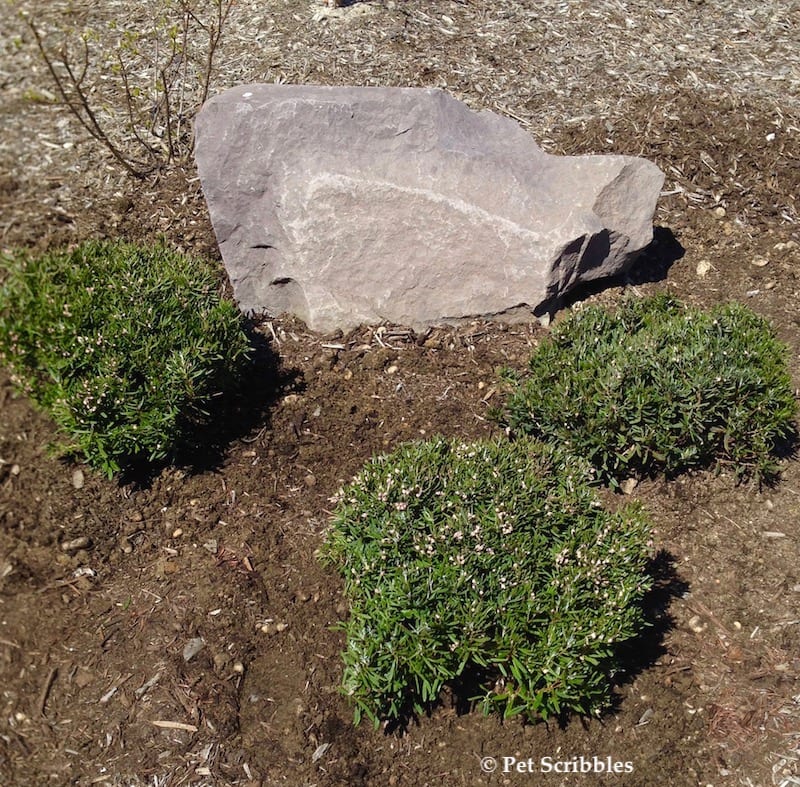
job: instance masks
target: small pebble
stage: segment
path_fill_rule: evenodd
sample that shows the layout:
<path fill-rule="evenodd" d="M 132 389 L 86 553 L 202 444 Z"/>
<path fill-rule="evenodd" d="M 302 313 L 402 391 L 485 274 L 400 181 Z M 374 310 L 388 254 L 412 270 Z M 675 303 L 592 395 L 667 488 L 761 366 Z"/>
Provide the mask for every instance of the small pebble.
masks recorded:
<path fill-rule="evenodd" d="M 742 629 L 742 624 L 738 621 L 734 621 L 733 624 L 734 629 L 736 629 L 738 631 Z"/>
<path fill-rule="evenodd" d="M 245 670 L 244 666 L 242 662 L 235 662 L 232 667 L 233 672 L 237 674 L 243 674 Z"/>
<path fill-rule="evenodd" d="M 215 669 L 220 672 L 222 671 L 229 660 L 229 656 L 224 653 L 218 653 L 214 655 L 213 660 Z"/>
<path fill-rule="evenodd" d="M 766 508 L 769 510 L 773 510 L 774 508 L 774 504 L 772 500 L 770 499 L 766 499 L 765 504 Z"/>
<path fill-rule="evenodd" d="M 84 485 L 85 481 L 84 472 L 79 468 L 72 471 L 71 481 L 72 485 L 76 490 L 81 489 Z"/>
<path fill-rule="evenodd" d="M 185 662 L 189 662 L 193 658 L 201 651 L 205 644 L 204 640 L 200 636 L 189 640 L 185 645 L 183 649 L 183 658 Z"/>
<path fill-rule="evenodd" d="M 751 264 L 757 267 L 764 267 L 769 264 L 769 260 L 765 258 L 761 257 L 757 257 L 752 260 Z"/>
<path fill-rule="evenodd" d="M 308 487 L 312 487 L 316 485 L 316 477 L 310 473 L 304 477 L 304 484 Z"/>
<path fill-rule="evenodd" d="M 699 277 L 704 277 L 712 268 L 710 261 L 703 259 L 698 262 L 696 266 L 696 272 Z"/>
<path fill-rule="evenodd" d="M 180 538 L 183 534 L 184 530 L 179 527 L 172 531 L 172 538 Z"/>
<path fill-rule="evenodd" d="M 86 536 L 81 536 L 61 544 L 61 549 L 65 552 L 76 552 L 80 550 L 88 548 L 91 544 L 91 539 Z"/>
<path fill-rule="evenodd" d="M 726 215 L 726 211 L 724 207 L 720 206 L 719 206 L 714 209 L 713 213 L 714 213 L 715 217 L 720 218 L 720 219 L 725 217 Z"/>
<path fill-rule="evenodd" d="M 121 551 L 125 554 L 131 554 L 133 550 L 132 544 L 128 539 L 123 537 L 119 542 L 119 547 Z"/>
<path fill-rule="evenodd" d="M 396 365 L 391 365 L 386 369 L 386 373 L 390 375 L 391 375 L 395 374 L 398 370 L 399 367 Z"/>
<path fill-rule="evenodd" d="M 288 624 L 284 622 L 281 622 L 275 625 L 275 629 L 277 633 L 281 633 L 289 628 Z"/>
<path fill-rule="evenodd" d="M 688 624 L 689 628 L 694 632 L 699 634 L 703 632 L 706 628 L 706 624 L 703 623 L 701 618 L 696 614 L 689 619 Z"/>
<path fill-rule="evenodd" d="M 21 470 L 20 466 L 17 464 L 13 464 L 10 469 L 10 474 L 13 476 L 17 476 L 20 474 Z"/>

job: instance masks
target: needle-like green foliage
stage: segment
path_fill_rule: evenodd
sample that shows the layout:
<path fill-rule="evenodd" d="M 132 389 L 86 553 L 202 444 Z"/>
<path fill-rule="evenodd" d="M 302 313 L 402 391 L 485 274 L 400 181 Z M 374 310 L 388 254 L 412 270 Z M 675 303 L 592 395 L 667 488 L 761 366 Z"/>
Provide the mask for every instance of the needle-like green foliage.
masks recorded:
<path fill-rule="evenodd" d="M 559 325 L 531 357 L 528 373 L 521 378 L 510 375 L 511 391 L 500 417 L 513 433 L 535 436 L 589 460 L 603 480 L 614 485 L 626 477 L 661 472 L 671 475 L 716 464 L 730 466 L 739 477 L 771 481 L 779 471 L 773 449 L 795 435 L 797 406 L 787 365 L 787 349 L 776 337 L 768 322 L 737 302 L 706 311 L 683 304 L 669 296 L 661 295 L 645 299 L 628 298 L 615 311 L 595 306 L 579 310 Z"/>
<path fill-rule="evenodd" d="M 82 455 L 89 464 L 103 469 L 110 476 L 131 461 L 163 459 L 181 447 L 204 419 L 212 398 L 235 384 L 247 362 L 251 347 L 236 306 L 221 298 L 219 282 L 211 264 L 184 257 L 160 244 L 146 249 L 120 242 L 88 242 L 74 249 L 33 257 L 26 254 L 0 257 L 0 361 L 10 367 L 16 383 L 51 415 L 66 437 L 62 451 Z"/>
<path fill-rule="evenodd" d="M 544 718 L 567 711 L 596 714 L 608 704 L 617 644 L 636 636 L 643 626 L 642 600 L 652 581 L 646 571 L 649 552 L 649 528 L 641 509 L 633 504 L 613 515 L 603 509 L 589 483 L 592 469 L 585 463 L 534 441 L 462 443 L 440 439 L 402 445 L 392 454 L 373 459 L 341 493 L 322 556 L 340 569 L 351 608 L 346 630 L 343 689 L 355 704 L 356 722 L 366 715 L 376 723 L 424 711 L 446 685 L 458 681 L 480 685 L 475 698 L 485 710 Z"/>

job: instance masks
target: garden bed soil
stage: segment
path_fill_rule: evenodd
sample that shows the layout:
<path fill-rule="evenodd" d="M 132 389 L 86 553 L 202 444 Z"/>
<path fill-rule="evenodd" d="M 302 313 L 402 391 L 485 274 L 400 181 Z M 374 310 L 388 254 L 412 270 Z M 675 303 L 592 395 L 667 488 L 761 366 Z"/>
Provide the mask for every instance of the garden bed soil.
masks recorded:
<path fill-rule="evenodd" d="M 800 462 L 790 456 L 774 489 L 738 484 L 725 472 L 643 480 L 632 492 L 653 519 L 658 581 L 649 605 L 654 627 L 626 656 L 627 671 L 617 676 L 614 707 L 600 719 L 539 723 L 484 717 L 451 694 L 402 730 L 352 726 L 352 708 L 339 692 L 343 635 L 335 626 L 347 615 L 340 578 L 316 559 L 335 493 L 369 457 L 407 440 L 440 434 L 468 439 L 499 434 L 487 411 L 499 402 L 498 369 L 520 368 L 548 331 L 537 323 L 508 325 L 476 322 L 415 334 L 399 326 L 364 327 L 345 335 L 318 336 L 288 317 L 257 322 L 262 349 L 253 386 L 214 431 L 213 449 L 184 467 L 164 467 L 145 477 L 110 479 L 48 453 L 55 430 L 0 370 L 0 783 L 10 785 L 414 785 L 580 784 L 787 785 L 800 783 L 800 620 Z M 718 91 L 709 87 L 714 64 L 701 58 L 708 22 L 687 9 L 672 13 L 675 42 L 692 31 L 699 42 L 655 89 L 609 87 L 599 78 L 580 85 L 583 118 L 567 93 L 535 92 L 512 104 L 514 79 L 533 6 L 557 19 L 557 3 L 354 3 L 316 21 L 311 5 L 271 3 L 271 47 L 251 79 L 270 77 L 274 50 L 287 53 L 283 73 L 294 81 L 427 84 L 439 82 L 485 106 L 494 106 L 477 84 L 501 86 L 502 106 L 522 118 L 553 153 L 613 152 L 646 155 L 668 173 L 654 243 L 628 278 L 580 293 L 575 301 L 614 304 L 624 292 L 668 292 L 702 307 L 737 298 L 771 320 L 788 346 L 794 383 L 800 386 L 800 239 L 795 198 L 800 189 L 799 106 L 752 66 L 746 89 L 730 77 Z M 25 99 L 24 90 L 46 84 L 46 74 L 23 68 L 36 57 L 21 27 L 21 47 L 2 53 L 11 100 L 3 110 L 2 246 L 41 248 L 99 235 L 150 243 L 159 233 L 190 253 L 218 256 L 192 167 L 175 167 L 138 183 L 120 174 L 98 149 L 74 130 L 63 110 Z M 59 152 L 43 175 L 29 146 L 52 130 L 74 144 Z M 595 8 L 597 25 L 626 24 L 609 3 L 569 4 L 579 29 Z M 482 51 L 478 31 L 503 31 L 510 13 L 522 13 L 518 39 Z M 441 65 L 454 25 L 479 64 Z M 750 46 L 762 23 L 743 13 L 724 41 Z M 563 772 L 582 768 L 581 758 L 631 767 L 616 775 Z M 630 19 L 657 21 L 654 5 L 630 2 Z M 792 3 L 771 6 L 798 30 L 798 10 Z M 554 108 L 546 129 L 531 107 L 533 99 Z M 719 62 L 737 61 L 723 46 Z M 543 69 L 556 55 L 544 50 Z M 606 494 L 611 507 L 624 498 Z"/>

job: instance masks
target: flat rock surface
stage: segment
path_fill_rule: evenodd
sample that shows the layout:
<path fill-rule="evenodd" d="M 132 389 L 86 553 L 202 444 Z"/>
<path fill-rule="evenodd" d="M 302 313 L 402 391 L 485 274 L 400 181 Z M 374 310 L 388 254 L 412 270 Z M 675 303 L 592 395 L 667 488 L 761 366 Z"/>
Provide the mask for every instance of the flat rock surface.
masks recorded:
<path fill-rule="evenodd" d="M 477 113 L 439 89 L 248 85 L 228 90 L 207 102 L 197 118 L 195 152 L 203 189 L 237 302 L 246 311 L 295 314 L 316 330 L 326 331 L 385 321 L 417 327 L 471 317 L 550 311 L 575 284 L 623 272 L 652 238 L 652 217 L 663 180 L 663 173 L 647 160 L 628 156 L 557 157 L 546 154 L 517 122 L 488 111 Z"/>

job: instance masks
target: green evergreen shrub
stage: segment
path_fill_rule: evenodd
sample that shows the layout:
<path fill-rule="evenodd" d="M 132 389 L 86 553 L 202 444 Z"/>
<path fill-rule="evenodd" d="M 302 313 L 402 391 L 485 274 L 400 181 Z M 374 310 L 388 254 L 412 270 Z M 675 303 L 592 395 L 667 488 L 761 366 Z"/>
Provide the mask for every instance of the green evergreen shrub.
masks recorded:
<path fill-rule="evenodd" d="M 738 477 L 772 481 L 779 469 L 773 453 L 775 446 L 795 435 L 796 402 L 787 365 L 787 348 L 778 340 L 768 322 L 740 304 L 730 303 L 705 312 L 664 295 L 644 299 L 628 298 L 613 312 L 596 306 L 579 310 L 557 326 L 530 359 L 528 373 L 523 378 L 507 374 L 512 389 L 500 417 L 515 434 L 532 435 L 588 459 L 604 480 L 614 485 L 626 477 L 662 471 L 668 475 L 718 464 L 732 467 Z"/>
<path fill-rule="evenodd" d="M 484 710 L 546 718 L 563 712 L 598 713 L 609 703 L 611 674 L 616 668 L 616 645 L 637 635 L 643 627 L 642 599 L 652 583 L 647 573 L 649 528 L 642 510 L 633 504 L 614 514 L 604 511 L 589 483 L 592 471 L 587 464 L 556 449 L 528 440 L 463 443 L 439 439 L 403 445 L 391 454 L 372 459 L 340 494 L 321 556 L 340 570 L 351 607 L 345 630 L 343 691 L 355 704 L 356 723 L 365 715 L 376 723 L 422 712 L 447 684 L 477 682 L 481 689 L 473 698 Z"/>
<path fill-rule="evenodd" d="M 82 455 L 89 464 L 103 469 L 109 476 L 132 461 L 163 459 L 183 446 L 206 417 L 212 398 L 234 386 L 247 364 L 251 346 L 236 306 L 220 297 L 220 284 L 210 263 L 184 257 L 161 244 L 147 249 L 120 242 L 87 242 L 72 250 L 52 252 L 35 258 L 25 254 L 0 259 L 0 361 L 9 366 L 16 382 L 50 414 L 67 437 L 61 451 Z"/>

